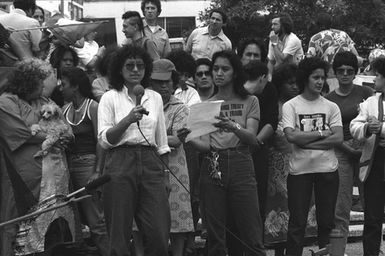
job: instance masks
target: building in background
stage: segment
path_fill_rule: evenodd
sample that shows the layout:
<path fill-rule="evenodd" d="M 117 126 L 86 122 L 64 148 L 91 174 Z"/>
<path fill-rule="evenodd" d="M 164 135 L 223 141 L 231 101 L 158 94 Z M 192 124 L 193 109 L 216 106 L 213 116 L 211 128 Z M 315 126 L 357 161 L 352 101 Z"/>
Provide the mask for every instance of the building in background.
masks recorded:
<path fill-rule="evenodd" d="M 78 20 L 83 18 L 83 0 L 36 0 L 36 4 L 44 9 L 46 13 L 46 19 L 55 14 L 59 13 L 70 19 Z M 13 8 L 12 6 L 13 0 L 2 0 L 0 3 L 0 14 L 5 12 L 9 12 Z"/>
<path fill-rule="evenodd" d="M 181 38 L 185 36 L 184 33 L 188 32 L 195 28 L 200 22 L 198 18 L 200 13 L 210 6 L 211 1 L 209 0 L 161 0 L 162 7 L 162 11 L 158 19 L 158 24 L 166 30 L 170 38 Z M 143 16 L 142 12 L 140 8 L 141 4 L 141 0 L 112 0 L 108 1 L 102 0 L 84 0 L 83 6 L 85 10 L 83 14 L 85 18 L 89 17 L 103 19 L 115 19 L 115 25 L 117 41 L 119 45 L 125 38 L 124 34 L 122 32 L 122 14 L 127 11 L 137 11 Z"/>

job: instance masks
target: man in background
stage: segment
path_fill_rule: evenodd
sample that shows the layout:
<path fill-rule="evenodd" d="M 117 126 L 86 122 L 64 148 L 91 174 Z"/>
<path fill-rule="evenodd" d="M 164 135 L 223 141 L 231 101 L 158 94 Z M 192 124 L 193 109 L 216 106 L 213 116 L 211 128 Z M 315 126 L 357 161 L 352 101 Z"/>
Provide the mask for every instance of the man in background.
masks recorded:
<path fill-rule="evenodd" d="M 0 22 L 6 29 L 11 31 L 14 30 L 23 29 L 36 28 L 40 26 L 39 22 L 31 17 L 35 11 L 36 5 L 36 0 L 14 0 L 13 3 L 14 9 L 8 14 L 0 15 Z M 12 49 L 8 48 L 7 51 L 2 51 L 2 53 L 7 55 L 7 57 L 16 61 L 20 59 L 26 58 L 37 57 L 40 52 L 39 44 L 42 36 L 42 33 L 40 29 L 32 29 L 18 32 L 12 32 L 9 37 L 11 41 L 16 41 L 23 50 L 23 56 L 19 56 L 18 52 Z"/>
<path fill-rule="evenodd" d="M 164 29 L 157 24 L 157 19 L 160 14 L 162 10 L 160 0 L 142 0 L 141 5 L 141 9 L 145 19 L 144 22 L 144 30 L 145 36 L 153 40 L 156 46 L 158 54 L 159 54 L 160 58 L 165 58 L 171 52 L 171 48 L 168 35 L 165 29 Z"/>
<path fill-rule="evenodd" d="M 271 32 L 269 36 L 270 42 L 269 41 L 268 60 L 268 80 L 271 81 L 271 78 L 274 68 L 283 63 L 293 63 L 298 64 L 303 57 L 304 53 L 302 48 L 301 41 L 293 32 L 293 22 L 290 16 L 282 14 L 272 19 Z"/>
<path fill-rule="evenodd" d="M 201 28 L 197 28 L 193 31 L 189 37 L 187 42 L 186 51 L 192 55 L 195 60 L 201 58 L 207 58 L 211 60 L 214 53 L 225 50 L 232 50 L 232 44 L 228 37 L 224 34 L 222 28 L 226 23 L 227 17 L 223 11 L 219 9 L 212 9 L 209 15 L 209 25 Z"/>

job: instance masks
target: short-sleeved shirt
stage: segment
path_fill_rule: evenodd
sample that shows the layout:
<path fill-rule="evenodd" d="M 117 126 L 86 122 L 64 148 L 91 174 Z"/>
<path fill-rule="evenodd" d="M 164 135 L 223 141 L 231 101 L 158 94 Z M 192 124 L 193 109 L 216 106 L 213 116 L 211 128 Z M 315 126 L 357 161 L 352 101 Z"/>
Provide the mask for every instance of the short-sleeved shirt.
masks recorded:
<path fill-rule="evenodd" d="M 38 21 L 32 18 L 26 16 L 26 14 L 23 10 L 19 9 L 15 9 L 8 14 L 0 15 L 0 23 L 6 28 L 10 30 L 24 29 L 31 28 L 35 28 L 40 26 Z M 42 32 L 38 29 L 28 30 L 17 32 L 12 32 L 10 36 L 22 46 L 26 54 L 30 56 L 30 57 L 34 56 L 34 52 L 40 51 L 39 44 L 42 36 Z"/>
<path fill-rule="evenodd" d="M 342 123 L 340 111 L 337 104 L 328 100 L 321 96 L 317 100 L 311 101 L 306 100 L 302 95 L 300 95 L 284 103 L 282 111 L 282 117 L 283 129 L 288 128 L 297 129 L 303 132 L 306 132 L 329 129 L 333 127 L 342 127 Z M 303 149 L 292 143 L 292 154 L 289 161 L 289 173 L 295 175 L 313 173 L 323 173 L 336 171 L 338 167 L 338 161 L 334 153 L 334 149 L 322 150 Z"/>
<path fill-rule="evenodd" d="M 338 52 L 347 51 L 351 51 L 354 47 L 354 43 L 347 33 L 343 31 L 335 29 L 327 29 L 329 30 L 324 30 L 312 36 L 309 42 L 308 50 L 307 52 L 307 56 L 319 57 L 326 61 L 331 65 L 335 56 Z"/>
<path fill-rule="evenodd" d="M 166 58 L 171 51 L 171 45 L 170 47 L 169 37 L 165 29 L 164 29 L 158 25 L 155 28 L 154 33 L 151 29 L 144 21 L 144 32 L 146 37 L 150 39 L 155 43 L 157 51 L 161 59 L 162 58 Z"/>
<path fill-rule="evenodd" d="M 199 94 L 195 89 L 190 86 L 187 86 L 186 90 L 182 90 L 180 87 L 176 89 L 175 93 L 174 91 L 174 96 L 185 104 L 189 107 L 194 104 L 199 103 L 201 102 Z"/>
<path fill-rule="evenodd" d="M 228 37 L 224 34 L 222 30 L 219 34 L 215 36 L 211 36 L 209 33 L 208 26 L 200 28 L 196 28 L 191 34 L 188 39 L 186 48 L 187 52 L 191 53 L 194 59 L 207 58 L 211 60 L 214 53 L 225 50 L 232 50 L 232 44 Z"/>
<path fill-rule="evenodd" d="M 85 41 L 84 44 L 83 48 L 77 48 L 75 47 L 73 48 L 76 52 L 77 53 L 80 60 L 80 67 L 85 70 L 87 65 L 87 63 L 88 65 L 97 53 L 98 53 L 99 47 L 98 43 L 95 41 L 89 42 Z"/>
<path fill-rule="evenodd" d="M 359 104 L 366 100 L 369 97 L 373 95 L 373 91 L 370 87 L 354 85 L 352 90 L 349 95 L 343 96 L 339 95 L 334 91 L 333 91 L 324 97 L 337 104 L 341 112 L 343 126 L 344 140 L 348 140 L 353 138 L 351 134 L 349 129 L 350 123 L 358 114 Z"/>
<path fill-rule="evenodd" d="M 295 64 L 299 63 L 301 59 L 302 59 L 304 54 L 302 46 L 301 41 L 294 33 L 291 33 L 285 36 L 284 36 L 283 40 L 278 40 L 277 46 L 280 51 L 282 51 L 283 54 L 287 54 L 291 56 L 293 56 L 284 62 L 287 63 L 295 63 Z M 272 44 L 271 45 L 271 41 L 269 44 L 268 57 L 269 60 L 274 60 L 275 62 L 275 66 L 282 64 L 282 62 L 277 60 L 275 56 Z"/>
<path fill-rule="evenodd" d="M 221 108 L 220 115 L 228 117 L 239 124 L 245 129 L 247 120 L 248 119 L 252 118 L 259 121 L 260 119 L 260 111 L 258 98 L 255 96 L 248 96 L 244 99 L 237 99 L 226 101 L 222 103 Z M 210 144 L 212 148 L 219 149 L 223 149 L 232 148 L 236 147 L 240 145 L 240 140 L 234 133 L 230 132 L 221 131 L 217 131 L 210 134 Z"/>

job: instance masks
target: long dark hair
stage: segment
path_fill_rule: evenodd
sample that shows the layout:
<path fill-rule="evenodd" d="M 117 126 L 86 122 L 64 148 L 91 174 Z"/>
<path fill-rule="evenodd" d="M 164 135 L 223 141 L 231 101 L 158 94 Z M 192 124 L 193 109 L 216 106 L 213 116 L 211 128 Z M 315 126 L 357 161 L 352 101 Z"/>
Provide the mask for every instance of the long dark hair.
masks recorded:
<path fill-rule="evenodd" d="M 63 68 L 61 72 L 61 76 L 63 80 L 63 78 L 67 78 L 70 82 L 70 86 L 78 86 L 79 93 L 84 97 L 94 99 L 94 97 L 92 93 L 92 87 L 89 79 L 86 73 L 86 72 L 79 68 L 75 67 L 69 67 L 67 68 Z"/>
<path fill-rule="evenodd" d="M 226 50 L 224 51 L 216 52 L 213 56 L 212 61 L 212 65 L 210 69 L 210 73 L 211 72 L 213 71 L 213 67 L 217 58 L 223 58 L 228 59 L 234 71 L 233 76 L 233 84 L 235 93 L 242 98 L 244 98 L 249 94 L 244 87 L 244 84 L 246 80 L 246 78 L 240 59 L 233 51 Z"/>

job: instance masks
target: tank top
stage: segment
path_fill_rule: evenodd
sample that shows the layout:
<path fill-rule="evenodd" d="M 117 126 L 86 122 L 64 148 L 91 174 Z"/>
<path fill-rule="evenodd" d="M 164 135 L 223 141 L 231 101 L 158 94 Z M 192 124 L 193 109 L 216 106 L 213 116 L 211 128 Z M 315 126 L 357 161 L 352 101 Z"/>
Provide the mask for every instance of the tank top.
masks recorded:
<path fill-rule="evenodd" d="M 89 112 L 89 108 L 93 100 L 91 99 L 86 99 L 86 106 L 82 117 L 78 123 L 72 123 L 68 118 L 68 112 L 73 106 L 72 102 L 67 105 L 64 110 L 63 113 L 66 120 L 70 125 L 72 129 L 75 136 L 74 142 L 70 144 L 69 149 L 71 154 L 76 154 L 80 155 L 89 154 L 96 154 L 96 149 L 97 141 L 95 137 L 93 125 Z"/>

